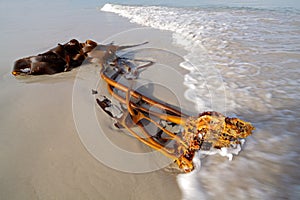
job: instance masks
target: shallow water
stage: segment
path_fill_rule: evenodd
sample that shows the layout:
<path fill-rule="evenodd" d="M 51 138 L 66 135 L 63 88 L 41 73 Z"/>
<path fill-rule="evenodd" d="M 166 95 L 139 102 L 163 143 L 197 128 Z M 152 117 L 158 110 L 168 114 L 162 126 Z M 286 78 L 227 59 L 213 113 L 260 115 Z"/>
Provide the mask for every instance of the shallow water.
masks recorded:
<path fill-rule="evenodd" d="M 208 199 L 217 199 L 221 198 L 230 199 L 250 198 L 257 199 L 295 199 L 300 196 L 299 181 L 299 155 L 300 129 L 297 125 L 300 118 L 299 109 L 300 97 L 300 71 L 299 67 L 300 57 L 300 12 L 296 9 L 279 8 L 273 9 L 237 7 L 198 7 L 188 8 L 156 6 L 130 6 L 107 4 L 101 10 L 112 12 L 129 19 L 133 23 L 173 32 L 173 43 L 186 49 L 188 53 L 184 57 L 186 61 L 180 64 L 183 68 L 191 70 L 184 82 L 189 88 L 185 93 L 185 97 L 195 102 L 197 111 L 216 110 L 231 116 L 237 116 L 253 123 L 256 128 L 255 132 L 247 141 L 243 152 L 231 162 L 216 156 L 210 156 L 203 160 L 201 170 L 195 175 L 202 187 L 202 192 Z"/>

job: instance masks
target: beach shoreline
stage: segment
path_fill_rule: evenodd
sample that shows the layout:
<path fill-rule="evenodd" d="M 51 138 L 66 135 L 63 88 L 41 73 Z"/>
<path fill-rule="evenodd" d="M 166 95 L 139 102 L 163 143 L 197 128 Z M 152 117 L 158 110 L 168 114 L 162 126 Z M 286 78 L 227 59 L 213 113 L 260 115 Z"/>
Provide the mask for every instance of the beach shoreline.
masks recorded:
<path fill-rule="evenodd" d="M 0 3 L 1 44 L 0 93 L 0 197 L 4 199 L 186 199 L 194 199 L 201 196 L 205 199 L 297 199 L 300 193 L 298 169 L 300 152 L 299 145 L 299 90 L 299 3 L 293 0 L 286 2 L 250 2 L 227 0 L 221 3 L 201 1 L 158 3 L 152 6 L 153 2 L 144 1 L 137 3 L 131 1 L 108 3 L 105 12 L 99 11 L 106 2 L 95 0 L 84 2 L 75 1 L 68 2 L 55 0 L 47 3 L 34 0 L 23 2 L 19 1 Z M 113 129 L 113 121 L 96 105 L 96 98 L 100 98 L 106 88 L 99 78 L 99 67 L 87 63 L 69 72 L 52 75 L 34 76 L 17 78 L 11 75 L 13 64 L 16 59 L 45 52 L 60 43 L 66 42 L 73 38 L 78 39 L 81 43 L 89 38 L 102 44 L 129 45 L 150 42 L 142 46 L 119 52 L 120 56 L 154 61 L 154 65 L 141 72 L 141 83 L 136 89 L 165 101 L 177 104 L 189 115 L 195 116 L 205 111 L 215 110 L 229 117 L 236 117 L 252 123 L 256 129 L 246 140 L 241 152 L 230 162 L 226 157 L 200 155 L 194 159 L 200 170 L 194 170 L 193 173 L 177 175 L 169 168 L 155 171 L 155 164 L 162 164 L 159 159 L 154 162 L 145 161 L 143 166 L 105 146 L 102 139 L 108 139 L 118 149 L 135 153 L 152 151 L 125 131 Z M 97 90 L 99 95 L 92 95 L 92 90 Z M 99 158 L 99 155 L 106 155 L 106 159 Z M 143 168 L 151 165 L 152 169 Z M 190 3 L 197 7 L 189 7 Z M 104 132 L 101 136 L 99 128 Z"/>

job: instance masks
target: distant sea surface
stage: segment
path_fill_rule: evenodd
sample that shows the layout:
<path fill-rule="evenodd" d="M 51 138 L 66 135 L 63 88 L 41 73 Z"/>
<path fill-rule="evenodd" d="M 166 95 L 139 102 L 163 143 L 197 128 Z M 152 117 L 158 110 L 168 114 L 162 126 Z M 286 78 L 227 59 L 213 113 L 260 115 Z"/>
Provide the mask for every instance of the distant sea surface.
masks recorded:
<path fill-rule="evenodd" d="M 159 0 L 112 0 L 108 1 L 104 0 L 90 0 L 83 2 L 79 0 L 72 0 L 72 4 L 83 6 L 82 5 L 88 6 L 89 5 L 97 5 L 99 6 L 104 5 L 107 3 L 115 4 L 130 5 L 149 5 L 175 7 L 244 7 L 266 9 L 289 8 L 300 9 L 300 2 L 297 0 L 263 0 L 265 1 L 257 0 L 187 0 L 183 1 L 175 0 L 163 0 L 165 1 Z"/>

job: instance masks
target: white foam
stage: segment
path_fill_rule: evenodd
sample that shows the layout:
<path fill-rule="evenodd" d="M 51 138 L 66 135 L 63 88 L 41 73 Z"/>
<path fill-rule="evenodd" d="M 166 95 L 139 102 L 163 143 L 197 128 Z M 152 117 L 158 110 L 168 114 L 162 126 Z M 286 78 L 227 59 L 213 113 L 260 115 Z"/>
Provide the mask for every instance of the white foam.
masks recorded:
<path fill-rule="evenodd" d="M 186 81 L 184 84 L 190 88 L 185 94 L 186 98 L 195 103 L 195 107 L 199 113 L 205 110 L 213 110 L 225 113 L 224 112 L 226 107 L 223 81 L 218 71 L 210 61 L 210 57 L 208 47 L 213 46 L 218 46 L 222 48 L 227 45 L 227 41 L 223 39 L 220 43 L 212 33 L 212 26 L 220 25 L 212 20 L 207 15 L 205 11 L 180 8 L 173 8 L 154 6 L 125 6 L 119 5 L 107 4 L 102 7 L 101 11 L 113 12 L 123 17 L 130 19 L 130 21 L 141 25 L 174 32 L 173 37 L 177 45 L 183 45 L 190 53 L 184 57 L 186 61 L 180 64 L 184 68 L 192 72 L 186 76 Z M 199 80 L 191 81 L 195 76 L 206 77 Z M 212 34 L 214 37 L 205 37 Z M 225 31 L 224 27 L 220 27 L 220 29 Z M 202 88 L 206 86 L 206 89 L 198 90 Z"/>
<path fill-rule="evenodd" d="M 213 155 L 218 154 L 224 157 L 229 157 L 227 158 L 231 161 L 232 160 L 234 155 L 238 155 L 239 153 L 242 149 L 243 144 L 245 143 L 245 139 L 240 139 L 241 144 L 237 144 L 229 148 L 226 148 L 224 147 L 220 149 L 212 149 L 208 151 L 202 151 L 204 150 L 199 151 L 201 155 Z"/>
<path fill-rule="evenodd" d="M 130 6 L 110 4 L 105 4 L 100 11 L 112 12 L 124 17 L 128 18 L 131 22 L 158 29 L 172 31 L 173 37 L 175 43 L 184 47 L 190 53 L 184 57 L 189 63 L 184 62 L 181 66 L 189 70 L 193 73 L 195 69 L 202 71 L 204 76 L 208 76 L 211 71 L 217 71 L 221 69 L 222 75 L 225 81 L 235 82 L 235 79 L 246 79 L 251 76 L 258 77 L 261 75 L 261 69 L 264 68 L 265 78 L 270 84 L 263 89 L 276 88 L 275 85 L 283 85 L 278 81 L 283 80 L 279 73 L 274 73 L 274 63 L 281 62 L 285 65 L 289 60 L 293 60 L 294 64 L 300 61 L 296 58 L 299 54 L 293 55 L 294 50 L 299 48 L 299 42 L 297 32 L 300 28 L 295 25 L 300 22 L 293 13 L 288 13 L 292 16 L 283 16 L 279 13 L 274 14 L 270 11 L 251 10 L 247 12 L 246 8 L 236 9 L 208 9 L 186 8 L 175 8 L 156 6 Z M 268 61 L 263 55 L 260 61 L 256 62 L 255 58 L 263 53 L 267 56 L 273 54 L 291 54 L 291 58 L 287 58 L 287 61 L 282 59 L 277 61 L 272 60 Z M 251 82 L 247 81 L 247 86 L 254 88 L 259 78 Z M 196 92 L 197 84 L 189 84 L 189 87 Z M 211 89 L 218 88 L 213 83 L 207 82 Z M 230 109 L 234 109 L 240 105 L 230 104 Z M 266 74 L 273 74 L 273 82 Z M 251 91 L 245 90 L 245 95 L 249 95 Z M 270 70 L 266 69 L 266 66 L 269 61 Z M 289 21 L 289 19 L 295 19 L 295 22 Z M 294 98 L 293 94 L 289 92 L 289 95 Z M 285 29 L 286 26 L 290 26 L 290 29 Z M 272 16 L 272 20 L 266 20 Z M 268 101 L 270 95 L 266 95 Z M 278 22 L 274 25 L 274 20 Z M 296 85 L 299 83 L 294 81 Z"/>
<path fill-rule="evenodd" d="M 198 176 L 200 172 L 201 166 L 201 162 L 200 157 L 203 155 L 213 155 L 218 154 L 222 156 L 227 157 L 231 161 L 233 157 L 233 155 L 238 155 L 241 150 L 241 146 L 244 144 L 245 140 L 244 139 L 240 140 L 241 144 L 236 145 L 231 148 L 213 149 L 212 149 L 208 151 L 203 151 L 203 150 L 196 152 L 196 153 L 193 159 L 193 163 L 195 168 L 192 172 L 184 174 L 179 174 L 177 177 L 177 182 L 182 192 L 183 198 L 185 200 L 194 200 L 198 199 L 200 200 L 207 199 L 206 193 L 204 189 L 202 188 L 201 183 Z"/>
<path fill-rule="evenodd" d="M 249 121 L 255 120 L 258 126 L 272 129 L 272 134 L 258 134 L 262 131 L 256 130 L 257 134 L 249 138 L 247 157 L 235 160 L 239 164 L 235 166 L 231 165 L 229 171 L 229 161 L 216 164 L 202 170 L 201 177 L 205 179 L 205 194 L 199 176 L 200 164 L 192 173 L 178 175 L 177 180 L 183 194 L 183 199 L 205 199 L 213 197 L 232 199 L 237 199 L 250 197 L 257 199 L 274 199 L 275 195 L 264 192 L 268 190 L 271 191 L 274 185 L 259 185 L 261 177 L 277 177 L 275 172 L 264 166 L 276 163 L 277 167 L 294 159 L 289 160 L 285 151 L 295 152 L 292 146 L 278 144 L 276 135 L 285 134 L 289 130 L 299 133 L 298 128 L 293 121 L 299 116 L 297 107 L 295 107 L 295 100 L 300 99 L 299 80 L 299 69 L 297 65 L 300 61 L 299 42 L 300 23 L 299 12 L 276 12 L 269 10 L 256 10 L 244 8 L 235 9 L 227 8 L 210 8 L 206 9 L 188 8 L 171 8 L 155 6 L 127 6 L 107 4 L 100 10 L 114 13 L 127 18 L 134 23 L 158 29 L 172 31 L 174 44 L 185 48 L 188 52 L 180 66 L 192 72 L 185 76 L 185 84 L 188 88 L 184 96 L 196 103 L 196 108 L 200 113 L 207 109 L 228 113 L 243 112 Z M 242 144 L 235 147 L 229 148 L 216 149 L 209 151 L 200 151 L 194 159 L 195 163 L 200 163 L 199 155 L 213 155 L 217 154 L 226 157 L 230 160 L 241 151 Z M 249 175 L 258 182 L 249 183 L 247 179 Z M 289 134 L 286 140 L 291 143 L 295 142 Z M 252 171 L 256 168 L 267 169 L 262 171 Z M 282 185 L 276 188 L 281 192 Z M 248 159 L 246 164 L 242 161 Z M 287 118 L 292 121 L 287 123 Z M 289 112 L 283 112 L 285 108 Z M 268 120 L 268 126 L 264 122 Z M 274 145 L 280 147 L 274 149 Z M 245 175 L 245 179 L 239 179 Z"/>
<path fill-rule="evenodd" d="M 192 172 L 184 174 L 179 174 L 177 177 L 177 182 L 182 192 L 182 199 L 185 200 L 189 200 L 206 199 L 205 191 L 202 189 L 201 184 L 197 176 L 201 168 L 200 154 L 198 153 L 196 153 L 194 157 L 193 161 L 195 168 Z"/>
<path fill-rule="evenodd" d="M 106 4 L 100 9 L 101 11 L 110 12 L 114 12 L 113 5 L 108 3 Z"/>

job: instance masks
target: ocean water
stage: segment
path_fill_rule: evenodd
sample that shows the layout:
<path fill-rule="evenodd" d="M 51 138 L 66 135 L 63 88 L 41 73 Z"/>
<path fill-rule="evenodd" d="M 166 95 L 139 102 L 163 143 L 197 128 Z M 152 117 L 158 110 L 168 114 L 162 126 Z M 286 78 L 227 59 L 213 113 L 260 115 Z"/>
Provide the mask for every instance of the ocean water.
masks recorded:
<path fill-rule="evenodd" d="M 256 128 L 253 135 L 247 139 L 244 149 L 240 154 L 231 161 L 216 155 L 197 160 L 203 165 L 191 174 L 178 176 L 178 182 L 183 192 L 183 199 L 300 199 L 300 172 L 299 167 L 300 139 L 299 135 L 300 109 L 300 7 L 299 1 L 218 1 L 175 1 L 137 1 L 114 1 L 100 6 L 101 12 L 111 12 L 126 18 L 132 22 L 148 27 L 172 32 L 172 38 L 175 45 L 185 49 L 188 53 L 184 55 L 185 61 L 180 65 L 191 72 L 186 75 L 184 83 L 189 88 L 185 93 L 185 97 L 196 102 L 196 111 L 214 110 L 222 112 L 230 116 L 236 116 L 251 122 Z"/>
<path fill-rule="evenodd" d="M 276 8 L 280 9 L 285 8 L 293 8 L 300 9 L 300 2 L 297 0 L 284 0 L 286 1 L 278 0 L 263 0 L 265 1 L 257 0 L 188 0 L 184 1 L 174 0 L 163 0 L 165 1 L 159 0 L 109 0 L 111 1 L 103 0 L 89 0 L 84 2 L 80 0 L 72 0 L 71 2 L 73 6 L 87 7 L 96 5 L 98 6 L 102 6 L 108 3 L 112 4 L 133 5 L 140 5 L 144 6 L 146 5 L 151 6 L 155 5 L 156 6 L 179 7 L 242 7 L 272 9 Z"/>

